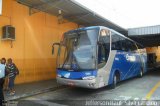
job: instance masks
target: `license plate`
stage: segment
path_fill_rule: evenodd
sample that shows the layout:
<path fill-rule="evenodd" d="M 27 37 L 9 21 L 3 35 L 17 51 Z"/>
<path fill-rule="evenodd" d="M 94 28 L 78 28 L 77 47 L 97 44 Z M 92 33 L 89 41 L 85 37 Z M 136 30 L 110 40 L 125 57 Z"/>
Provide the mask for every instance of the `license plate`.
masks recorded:
<path fill-rule="evenodd" d="M 70 86 L 74 86 L 76 84 L 72 82 L 68 82 L 69 87 Z"/>

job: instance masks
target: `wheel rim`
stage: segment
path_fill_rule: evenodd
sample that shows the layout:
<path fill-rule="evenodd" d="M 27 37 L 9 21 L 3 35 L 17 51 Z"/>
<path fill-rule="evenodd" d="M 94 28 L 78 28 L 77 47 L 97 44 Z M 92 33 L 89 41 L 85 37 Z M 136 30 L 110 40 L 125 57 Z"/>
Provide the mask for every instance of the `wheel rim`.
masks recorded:
<path fill-rule="evenodd" d="M 142 71 L 141 69 L 140 76 L 144 75 L 143 74 Z"/>
<path fill-rule="evenodd" d="M 114 85 L 116 85 L 117 81 L 117 77 L 115 75 L 114 77 Z"/>

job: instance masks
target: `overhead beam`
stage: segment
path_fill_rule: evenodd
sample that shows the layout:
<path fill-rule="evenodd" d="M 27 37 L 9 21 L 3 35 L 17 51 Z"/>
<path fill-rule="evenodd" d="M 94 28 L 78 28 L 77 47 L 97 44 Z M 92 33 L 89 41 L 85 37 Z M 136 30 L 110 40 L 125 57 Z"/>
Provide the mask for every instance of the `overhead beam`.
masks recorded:
<path fill-rule="evenodd" d="M 57 7 L 57 5 L 61 3 L 62 1 L 63 3 L 63 0 L 59 0 L 55 1 L 51 0 L 53 1 L 48 1 L 48 2 L 43 0 L 39 0 L 42 2 L 36 5 L 31 5 L 25 2 L 22 1 L 24 0 L 17 0 L 18 3 L 26 5 L 29 7 L 29 15 L 31 15 L 37 13 L 41 11 L 44 12 L 45 12 L 49 13 L 46 11 L 53 8 L 60 9 L 63 11 L 66 11 L 62 9 Z M 48 5 L 50 6 L 47 6 Z"/>
<path fill-rule="evenodd" d="M 128 29 L 128 35 L 131 36 L 141 36 L 154 35 L 160 34 L 160 25 L 157 25 L 155 26 L 142 27 L 136 28 L 132 28 Z"/>
<path fill-rule="evenodd" d="M 47 5 L 51 3 L 54 3 L 58 1 L 51 1 L 45 2 L 41 0 L 39 1 L 43 2 L 35 5 L 31 5 L 29 8 L 29 15 L 31 15 L 37 13 L 41 11 L 41 7 L 42 8 Z"/>

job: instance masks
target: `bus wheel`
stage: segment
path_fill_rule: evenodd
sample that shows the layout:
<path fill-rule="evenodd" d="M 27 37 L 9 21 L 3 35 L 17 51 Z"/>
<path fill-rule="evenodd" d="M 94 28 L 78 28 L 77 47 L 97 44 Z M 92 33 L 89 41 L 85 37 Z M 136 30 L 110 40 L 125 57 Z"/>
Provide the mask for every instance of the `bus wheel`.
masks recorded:
<path fill-rule="evenodd" d="M 141 69 L 139 74 L 139 78 L 142 78 L 143 74 L 143 69 Z"/>
<path fill-rule="evenodd" d="M 117 85 L 117 81 L 118 79 L 117 75 L 114 75 L 113 84 L 112 82 L 111 88 L 114 89 L 115 89 Z"/>

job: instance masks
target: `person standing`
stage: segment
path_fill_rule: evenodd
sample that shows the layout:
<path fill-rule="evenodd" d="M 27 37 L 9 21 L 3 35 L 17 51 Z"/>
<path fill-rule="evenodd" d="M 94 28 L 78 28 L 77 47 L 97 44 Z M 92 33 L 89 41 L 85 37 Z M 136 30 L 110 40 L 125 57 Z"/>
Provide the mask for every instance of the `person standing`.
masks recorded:
<path fill-rule="evenodd" d="M 7 61 L 7 63 L 6 67 L 9 72 L 9 76 L 8 74 L 9 78 L 9 91 L 10 95 L 14 95 L 15 94 L 14 83 L 16 76 L 17 75 L 19 74 L 19 71 L 15 64 L 13 63 L 11 58 L 10 57 Z"/>
<path fill-rule="evenodd" d="M 4 90 L 8 90 L 8 80 L 9 82 L 8 76 L 8 72 L 5 68 L 5 75 L 3 87 Z M 4 64 L 6 67 L 6 59 L 4 58 L 1 59 L 1 64 Z"/>
<path fill-rule="evenodd" d="M 3 105 L 4 101 L 3 88 L 4 81 L 5 73 L 5 65 L 3 64 L 1 64 L 3 60 L 1 60 L 0 67 L 0 106 L 3 106 L 4 104 Z"/>

